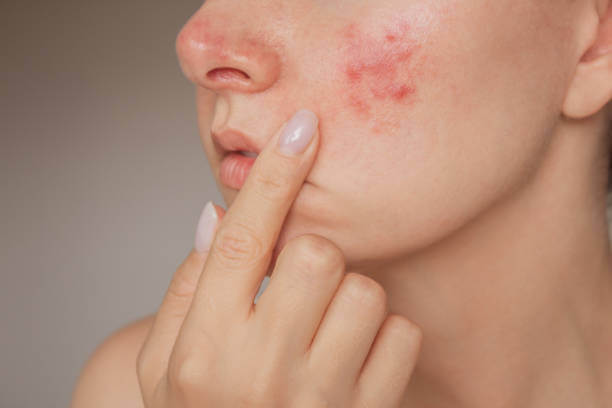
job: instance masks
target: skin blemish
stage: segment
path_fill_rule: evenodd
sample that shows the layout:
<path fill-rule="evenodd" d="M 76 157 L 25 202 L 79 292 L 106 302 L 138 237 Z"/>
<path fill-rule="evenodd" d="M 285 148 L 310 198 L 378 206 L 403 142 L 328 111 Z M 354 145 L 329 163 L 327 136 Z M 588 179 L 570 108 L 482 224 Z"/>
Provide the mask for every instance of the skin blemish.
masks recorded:
<path fill-rule="evenodd" d="M 376 108 L 383 108 L 389 104 L 400 104 L 409 105 L 413 103 L 416 90 L 415 79 L 418 71 L 412 68 L 414 54 L 420 48 L 420 44 L 415 38 L 408 21 L 402 19 L 384 27 L 380 33 L 368 33 L 353 22 L 339 31 L 343 42 L 343 59 L 340 66 L 344 79 L 344 86 L 348 107 L 362 119 L 370 119 L 376 116 Z M 375 124 L 374 129 L 382 129 Z"/>

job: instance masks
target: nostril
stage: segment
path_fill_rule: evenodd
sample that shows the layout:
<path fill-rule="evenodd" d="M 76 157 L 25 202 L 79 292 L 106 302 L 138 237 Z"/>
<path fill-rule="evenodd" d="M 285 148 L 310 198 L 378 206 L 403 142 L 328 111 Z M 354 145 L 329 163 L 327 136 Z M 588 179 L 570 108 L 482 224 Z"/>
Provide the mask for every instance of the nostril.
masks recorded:
<path fill-rule="evenodd" d="M 250 79 L 249 75 L 242 71 L 237 69 L 231 68 L 217 68 L 212 70 L 207 73 L 207 77 L 212 80 L 216 80 L 225 82 L 238 79 L 239 80 L 245 80 Z"/>

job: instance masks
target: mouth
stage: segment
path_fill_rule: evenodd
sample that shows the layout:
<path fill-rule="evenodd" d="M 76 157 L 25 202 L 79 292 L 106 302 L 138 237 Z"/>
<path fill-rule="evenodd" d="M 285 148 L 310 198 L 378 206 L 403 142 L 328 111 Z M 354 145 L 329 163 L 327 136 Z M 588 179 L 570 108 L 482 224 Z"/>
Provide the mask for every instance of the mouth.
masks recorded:
<path fill-rule="evenodd" d="M 221 150 L 224 155 L 228 153 L 235 152 L 243 153 L 249 157 L 256 156 L 263 148 L 259 147 L 252 136 L 246 134 L 234 129 L 224 128 L 225 129 L 211 130 L 211 135 L 213 143 Z"/>
<path fill-rule="evenodd" d="M 259 155 L 257 153 L 248 151 L 238 151 L 238 153 L 243 155 L 247 157 L 251 157 L 255 158 Z"/>
<path fill-rule="evenodd" d="M 244 184 L 255 162 L 258 153 L 247 151 L 232 151 L 225 155 L 220 164 L 219 171 L 219 180 L 225 185 L 230 188 L 240 190 Z"/>
<path fill-rule="evenodd" d="M 234 129 L 228 128 L 224 128 L 215 130 L 211 129 L 212 142 L 219 148 L 222 158 L 219 169 L 219 180 L 228 187 L 235 189 L 240 189 L 243 185 L 258 155 L 262 148 L 258 147 L 255 141 L 251 136 Z"/>

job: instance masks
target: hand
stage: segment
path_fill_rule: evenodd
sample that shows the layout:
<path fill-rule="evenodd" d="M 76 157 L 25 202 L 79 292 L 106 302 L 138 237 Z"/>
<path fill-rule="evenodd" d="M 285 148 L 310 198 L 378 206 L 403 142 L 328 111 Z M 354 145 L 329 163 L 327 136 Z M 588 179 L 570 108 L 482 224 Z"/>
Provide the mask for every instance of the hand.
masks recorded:
<path fill-rule="evenodd" d="M 307 234 L 290 239 L 279 254 L 268 286 L 254 304 L 254 298 L 271 262 L 273 250 L 285 218 L 313 163 L 319 144 L 316 115 L 307 111 L 301 111 L 274 136 L 258 157 L 244 185 L 227 214 L 219 207 L 214 207 L 219 220 L 209 252 L 192 251 L 175 273 L 147 338 L 138 357 L 138 377 L 145 406 L 149 408 L 239 408 L 398 407 L 417 359 L 422 337 L 420 329 L 403 316 L 388 314 L 385 291 L 380 284 L 363 275 L 345 271 L 344 257 L 340 249 L 330 241 L 320 236 Z M 292 154 L 278 149 L 277 142 L 283 134 L 304 136 L 295 143 L 306 150 Z"/>

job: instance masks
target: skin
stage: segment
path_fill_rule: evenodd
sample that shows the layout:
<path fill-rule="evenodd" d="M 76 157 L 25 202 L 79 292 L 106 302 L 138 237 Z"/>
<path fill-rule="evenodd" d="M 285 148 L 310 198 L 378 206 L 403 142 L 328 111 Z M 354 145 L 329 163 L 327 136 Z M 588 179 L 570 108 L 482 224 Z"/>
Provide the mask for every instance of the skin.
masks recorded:
<path fill-rule="evenodd" d="M 253 45 L 244 45 L 244 53 L 259 64 L 243 68 L 249 75 L 261 79 L 251 85 L 256 92 L 234 89 L 224 81 L 203 80 L 197 90 L 202 141 L 213 172 L 217 175 L 221 156 L 212 143 L 208 130 L 230 126 L 250 135 L 261 148 L 276 128 L 301 106 L 311 109 L 320 117 L 321 149 L 278 242 L 281 248 L 290 238 L 307 232 L 326 236 L 342 248 L 350 267 L 374 266 L 410 254 L 446 237 L 532 178 L 552 139 L 552 130 L 559 119 L 559 109 L 574 68 L 571 59 L 577 52 L 567 20 L 574 10 L 568 6 L 557 17 L 539 1 L 468 2 L 462 1 L 410 2 L 389 0 L 358 6 L 357 2 L 319 7 L 304 1 L 273 11 L 261 6 L 243 7 L 241 12 L 231 14 L 223 2 L 207 2 L 183 29 L 177 41 L 181 65 L 190 79 L 203 78 L 209 70 L 232 65 L 232 61 L 209 56 L 241 51 L 241 45 L 230 45 L 246 36 Z M 274 28 L 244 33 L 244 16 Z M 238 191 L 218 185 L 229 206 Z M 265 124 L 258 120 L 263 113 L 274 112 Z M 208 55 L 190 44 L 205 44 Z M 378 200 L 384 196 L 384 212 Z"/>
<path fill-rule="evenodd" d="M 244 132 L 262 149 L 280 126 L 299 108 L 310 108 L 319 118 L 318 153 L 282 224 L 271 259 L 276 260 L 284 246 L 303 234 L 315 234 L 334 243 L 342 252 L 347 271 L 375 280 L 384 291 L 388 312 L 403 316 L 420 328 L 423 338 L 418 360 L 401 401 L 401 407 L 604 407 L 612 401 L 612 327 L 612 277 L 605 200 L 610 143 L 607 131 L 612 90 L 612 13 L 608 13 L 609 0 L 478 0 L 278 1 L 243 2 L 239 8 L 227 1 L 209 0 L 186 23 L 177 38 L 177 51 L 184 74 L 196 84 L 198 115 L 203 147 L 216 180 L 222 155 L 211 139 L 210 129 L 233 128 Z M 217 182 L 230 211 L 241 193 Z"/>

